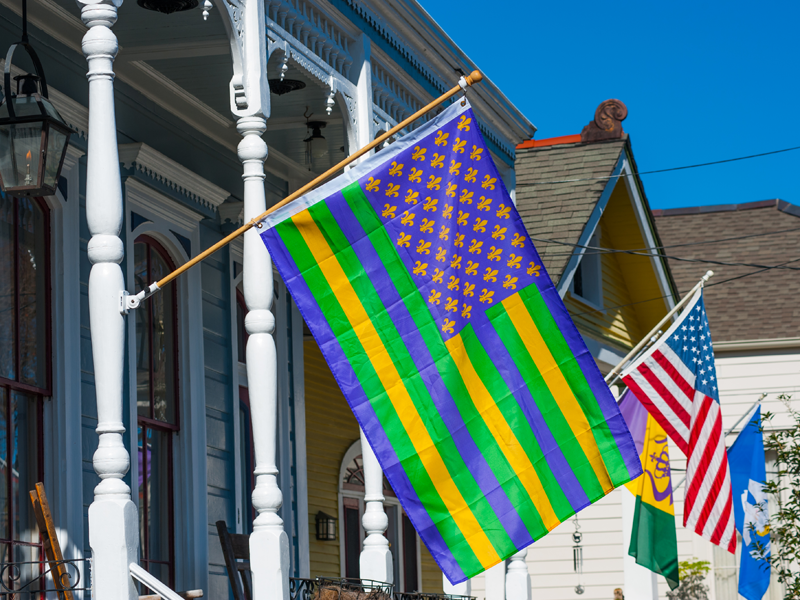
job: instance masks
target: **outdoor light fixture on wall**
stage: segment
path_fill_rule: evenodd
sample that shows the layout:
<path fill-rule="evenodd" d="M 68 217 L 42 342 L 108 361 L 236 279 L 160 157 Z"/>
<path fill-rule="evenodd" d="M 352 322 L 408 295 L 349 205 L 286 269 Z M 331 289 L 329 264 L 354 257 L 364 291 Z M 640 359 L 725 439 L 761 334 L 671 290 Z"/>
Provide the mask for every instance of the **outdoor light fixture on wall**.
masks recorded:
<path fill-rule="evenodd" d="M 48 98 L 46 81 L 40 60 L 28 41 L 27 30 L 27 1 L 23 0 L 23 31 L 21 41 L 10 46 L 6 56 L 4 70 L 4 94 L 0 104 L 0 186 L 4 192 L 18 196 L 41 196 L 55 194 L 70 134 L 70 130 Z M 14 77 L 16 84 L 14 93 L 11 82 L 11 62 L 17 46 L 23 46 L 34 64 L 35 74 L 27 74 Z"/>
<path fill-rule="evenodd" d="M 338 519 L 321 511 L 316 514 L 316 539 L 322 541 L 335 541 L 337 538 L 337 523 Z"/>

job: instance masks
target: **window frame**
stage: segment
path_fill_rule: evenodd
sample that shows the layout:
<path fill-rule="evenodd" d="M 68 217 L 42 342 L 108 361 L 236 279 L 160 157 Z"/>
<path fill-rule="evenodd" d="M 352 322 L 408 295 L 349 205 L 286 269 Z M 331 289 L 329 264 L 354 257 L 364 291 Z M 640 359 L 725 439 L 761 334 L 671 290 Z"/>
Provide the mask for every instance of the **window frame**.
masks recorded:
<path fill-rule="evenodd" d="M 13 345 L 14 349 L 14 380 L 0 376 L 0 388 L 5 389 L 5 401 L 0 418 L 6 419 L 6 473 L 8 496 L 8 525 L 7 538 L 0 538 L 0 545 L 8 549 L 7 557 L 14 561 L 14 548 L 19 546 L 39 550 L 39 560 L 43 561 L 43 543 L 38 531 L 34 529 L 31 538 L 40 540 L 36 542 L 23 541 L 15 530 L 15 524 L 20 511 L 16 502 L 26 494 L 24 490 L 19 491 L 19 498 L 13 492 L 13 473 L 10 467 L 14 450 L 13 420 L 11 413 L 13 392 L 30 397 L 35 406 L 36 434 L 36 479 L 41 482 L 44 478 L 44 399 L 52 396 L 52 374 L 53 370 L 52 349 L 52 267 L 51 210 L 42 197 L 25 197 L 41 210 L 44 224 L 44 238 L 43 261 L 45 277 L 44 302 L 45 334 L 45 388 L 21 382 L 20 303 L 20 273 L 19 204 L 23 197 L 3 194 L 13 203 L 13 249 L 14 323 Z M 44 573 L 44 562 L 39 571 Z"/>
<path fill-rule="evenodd" d="M 383 483 L 384 506 L 393 506 L 397 512 L 395 539 L 402 544 L 396 553 L 392 551 L 393 569 L 397 571 L 399 581 L 395 581 L 395 590 L 402 592 L 422 592 L 421 554 L 418 533 L 414 529 L 414 540 L 408 540 L 403 524 L 405 519 L 411 520 L 405 512 L 402 505 L 384 476 Z M 359 552 L 363 550 L 363 544 L 366 534 L 362 521 L 366 507 L 364 490 L 357 485 L 344 482 L 350 463 L 357 459 L 361 460 L 361 464 L 355 463 L 363 474 L 363 462 L 361 448 L 361 441 L 357 440 L 348 448 L 341 463 L 338 484 L 339 540 L 341 577 L 345 577 L 347 572 L 346 557 L 346 527 L 344 521 L 347 499 L 353 504 L 350 508 L 354 510 L 356 501 L 358 506 Z M 407 565 L 405 564 L 407 548 L 411 548 L 416 559 L 416 572 L 417 590 L 406 590 L 406 579 Z"/>
<path fill-rule="evenodd" d="M 51 212 L 48 206 L 41 197 L 29 197 L 41 210 L 44 216 L 45 232 L 44 258 L 46 275 L 45 282 L 45 357 L 46 361 L 45 370 L 45 387 L 42 388 L 19 381 L 21 361 L 20 354 L 20 316 L 19 309 L 20 301 L 19 268 L 19 207 L 20 197 L 6 195 L 14 201 L 14 328 L 14 366 L 16 379 L 10 379 L 0 376 L 0 386 L 8 387 L 46 397 L 52 397 L 52 314 L 51 297 L 52 283 L 51 260 Z"/>
<path fill-rule="evenodd" d="M 604 300 L 602 254 L 598 251 L 588 248 L 584 248 L 569 285 L 569 292 L 572 297 L 596 309 L 603 310 Z M 601 233 L 599 223 L 586 245 L 592 247 L 600 247 Z M 581 279 L 581 285 L 586 292 L 587 283 L 593 288 L 592 295 L 576 292 L 575 288 L 576 280 L 580 273 Z M 589 279 L 595 279 L 595 281 L 587 281 L 586 272 L 590 273 Z M 584 271 L 585 267 L 589 271 Z"/>
<path fill-rule="evenodd" d="M 154 395 L 153 310 L 153 302 L 147 302 L 143 307 L 147 312 L 150 345 L 148 351 L 149 368 L 150 412 L 149 416 L 140 415 L 136 409 L 137 437 L 139 428 L 142 428 L 143 447 L 139 470 L 142 482 L 139 486 L 139 495 L 142 500 L 138 510 L 144 513 L 144 522 L 147 524 L 149 507 L 147 497 L 148 488 L 147 471 L 148 462 L 146 449 L 147 431 L 167 434 L 167 477 L 168 561 L 149 559 L 150 550 L 149 527 L 145 526 L 141 532 L 140 549 L 140 560 L 147 571 L 150 564 L 166 565 L 169 575 L 167 585 L 174 588 L 177 567 L 175 556 L 175 504 L 174 435 L 180 432 L 181 418 L 180 342 L 178 323 L 178 291 L 175 287 L 172 294 L 173 328 L 174 349 L 171 363 L 174 379 L 174 424 L 154 418 Z M 147 265 L 148 281 L 152 280 L 151 271 L 151 252 L 154 248 L 171 271 L 176 268 L 174 260 L 162 243 L 146 233 L 137 236 L 133 242 L 133 247 L 140 243 L 147 245 Z"/>

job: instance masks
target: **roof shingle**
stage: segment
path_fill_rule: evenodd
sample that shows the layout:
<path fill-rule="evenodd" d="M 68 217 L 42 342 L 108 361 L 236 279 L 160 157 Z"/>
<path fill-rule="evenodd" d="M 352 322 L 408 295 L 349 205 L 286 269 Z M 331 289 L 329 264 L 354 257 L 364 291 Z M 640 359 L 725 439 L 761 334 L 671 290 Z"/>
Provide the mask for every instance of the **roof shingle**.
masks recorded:
<path fill-rule="evenodd" d="M 577 244 L 588 220 L 608 182 L 607 176 L 611 175 L 627 142 L 626 138 L 603 142 L 563 144 L 552 146 L 523 148 L 518 147 L 516 155 L 516 194 L 517 208 L 551 278 L 558 282 L 570 257 L 564 250 L 564 246 L 543 242 L 536 239 L 555 239 L 570 244 Z"/>
<path fill-rule="evenodd" d="M 770 265 L 776 265 L 800 257 L 800 208 L 779 199 L 735 205 L 711 206 L 653 211 L 666 254 L 689 258 Z M 681 295 L 693 287 L 708 268 L 714 270 L 716 276 L 708 283 L 704 294 L 714 341 L 741 341 L 800 337 L 800 271 L 772 269 L 721 285 L 712 284 L 760 270 L 754 267 L 705 265 L 669 259 L 669 265 Z M 754 235 L 778 231 L 769 235 L 686 247 L 669 247 L 674 245 Z M 786 265 L 800 268 L 799 262 Z"/>

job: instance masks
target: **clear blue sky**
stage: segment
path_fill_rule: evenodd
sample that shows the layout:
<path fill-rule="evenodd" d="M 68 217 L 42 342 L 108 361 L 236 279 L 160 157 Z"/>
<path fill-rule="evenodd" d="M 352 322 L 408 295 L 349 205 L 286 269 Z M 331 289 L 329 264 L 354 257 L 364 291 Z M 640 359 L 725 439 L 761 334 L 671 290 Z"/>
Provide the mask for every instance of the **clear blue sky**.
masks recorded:
<path fill-rule="evenodd" d="M 513 0 L 420 0 L 422 5 L 489 78 L 493 81 L 538 129 L 535 139 L 580 133 L 601 101 L 615 97 L 626 103 L 630 114 L 622 126 L 630 135 L 639 169 L 644 171 L 705 162 L 800 146 L 800 1 L 725 2 L 548 2 Z M 750 202 L 775 197 L 800 205 L 800 149 L 792 152 L 733 163 L 641 177 L 651 206 L 657 208 Z"/>

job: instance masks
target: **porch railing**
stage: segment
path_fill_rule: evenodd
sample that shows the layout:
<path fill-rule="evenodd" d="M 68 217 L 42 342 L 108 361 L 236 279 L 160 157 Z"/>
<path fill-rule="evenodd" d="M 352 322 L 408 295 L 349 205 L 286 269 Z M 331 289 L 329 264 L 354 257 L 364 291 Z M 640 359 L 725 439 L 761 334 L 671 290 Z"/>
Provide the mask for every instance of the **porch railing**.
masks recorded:
<path fill-rule="evenodd" d="M 90 591 L 88 583 L 83 583 L 84 577 L 88 579 L 91 560 L 87 559 L 72 559 L 57 561 L 38 561 L 0 562 L 0 598 L 12 598 L 18 595 L 44 594 L 50 592 L 56 592 L 62 594 L 68 591 L 72 593 Z M 64 571 L 60 578 L 60 586 L 54 585 L 53 572 L 58 566 Z"/>
<path fill-rule="evenodd" d="M 290 583 L 290 600 L 476 600 L 473 596 L 454 595 L 412 592 L 397 592 L 393 590 L 393 585 L 376 581 L 356 579 L 324 578 L 309 579 L 291 578 Z"/>
<path fill-rule="evenodd" d="M 413 592 L 394 592 L 394 600 L 476 600 L 476 597 L 463 595 L 453 595 L 433 593 Z"/>

